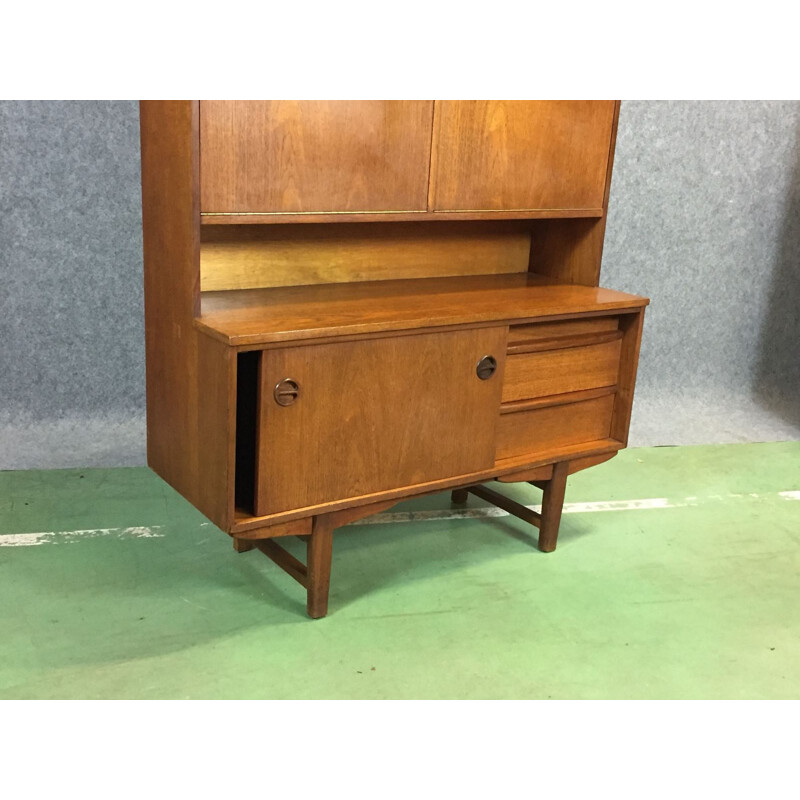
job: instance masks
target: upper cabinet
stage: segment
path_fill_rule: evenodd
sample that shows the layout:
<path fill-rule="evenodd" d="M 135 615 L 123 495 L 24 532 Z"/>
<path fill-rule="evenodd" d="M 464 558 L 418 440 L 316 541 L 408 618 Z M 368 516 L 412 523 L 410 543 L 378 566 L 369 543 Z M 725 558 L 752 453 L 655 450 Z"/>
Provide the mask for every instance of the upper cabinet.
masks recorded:
<path fill-rule="evenodd" d="M 406 219 L 427 213 L 433 219 L 460 212 L 460 218 L 507 213 L 508 217 L 602 216 L 617 103 L 611 101 L 201 101 L 199 105 L 201 208 L 205 222 L 283 222 L 283 215 L 319 214 L 321 221 L 335 221 L 342 215 L 381 214 L 383 219 Z"/>
<path fill-rule="evenodd" d="M 201 101 L 200 106 L 200 144 L 201 212 L 208 214 L 260 214 L 291 213 L 424 211 L 427 207 L 433 101 Z"/>
<path fill-rule="evenodd" d="M 615 111 L 614 101 L 436 101 L 431 179 L 431 211 L 500 211 L 554 209 L 602 209 Z"/>

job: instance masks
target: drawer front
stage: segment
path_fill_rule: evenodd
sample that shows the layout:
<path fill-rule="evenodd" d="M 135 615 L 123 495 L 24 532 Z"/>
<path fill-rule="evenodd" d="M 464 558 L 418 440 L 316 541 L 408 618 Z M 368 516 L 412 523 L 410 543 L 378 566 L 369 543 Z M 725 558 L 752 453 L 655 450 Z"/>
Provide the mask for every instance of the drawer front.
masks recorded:
<path fill-rule="evenodd" d="M 534 457 L 538 454 L 564 447 L 609 437 L 615 398 L 614 393 L 584 401 L 504 414 L 500 416 L 497 438 L 497 460 L 501 459 L 529 455 Z"/>
<path fill-rule="evenodd" d="M 621 346 L 621 337 L 597 344 L 511 354 L 507 358 L 502 397 L 502 402 L 509 402 L 616 385 L 619 369 Z"/>
<path fill-rule="evenodd" d="M 490 468 L 494 464 L 496 427 L 499 411 L 507 328 L 499 327 L 267 350 L 261 356 L 256 504 L 257 516 L 362 496 Z M 479 378 L 475 367 L 486 354 L 495 357 L 498 369 L 491 377 Z M 295 399 L 291 389 L 276 402 L 275 386 L 286 379 L 293 381 L 299 391 Z"/>
<path fill-rule="evenodd" d="M 589 318 L 552 322 L 541 322 L 515 325 L 511 326 L 509 336 L 509 348 L 512 349 L 544 340 L 555 339 L 564 340 L 578 336 L 587 336 L 594 334 L 599 336 L 619 330 L 620 319 L 616 316 L 602 316 Z"/>

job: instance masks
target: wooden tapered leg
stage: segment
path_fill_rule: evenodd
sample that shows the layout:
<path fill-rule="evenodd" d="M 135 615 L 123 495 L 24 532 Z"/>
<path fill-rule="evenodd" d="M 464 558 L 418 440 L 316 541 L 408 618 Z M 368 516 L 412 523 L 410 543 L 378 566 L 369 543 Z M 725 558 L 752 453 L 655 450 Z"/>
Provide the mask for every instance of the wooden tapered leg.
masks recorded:
<path fill-rule="evenodd" d="M 569 462 L 561 462 L 554 465 L 552 477 L 543 488 L 542 508 L 539 529 L 538 547 L 543 552 L 552 552 L 556 547 L 559 528 L 565 494 L 566 482 L 568 474 Z"/>
<path fill-rule="evenodd" d="M 309 616 L 314 619 L 323 617 L 327 614 L 331 567 L 334 521 L 331 515 L 321 515 L 314 518 L 312 532 L 307 542 L 307 611 Z"/>
<path fill-rule="evenodd" d="M 240 537 L 233 537 L 233 545 L 234 549 L 237 553 L 241 553 L 246 552 L 252 550 L 255 546 L 254 542 L 239 538 Z"/>
<path fill-rule="evenodd" d="M 451 502 L 455 504 L 463 504 L 467 502 L 469 491 L 468 493 L 468 489 L 454 489 L 451 494 Z"/>

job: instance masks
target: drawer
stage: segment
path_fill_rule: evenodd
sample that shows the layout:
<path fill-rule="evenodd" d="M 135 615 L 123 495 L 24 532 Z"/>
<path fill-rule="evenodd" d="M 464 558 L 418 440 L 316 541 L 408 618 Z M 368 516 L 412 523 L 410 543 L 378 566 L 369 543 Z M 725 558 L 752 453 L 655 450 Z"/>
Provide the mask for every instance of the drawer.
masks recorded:
<path fill-rule="evenodd" d="M 615 397 L 615 393 L 611 392 L 603 396 L 572 403 L 542 407 L 500 415 L 498 426 L 496 459 L 501 459 L 541 453 L 572 445 L 608 438 L 610 434 Z"/>
<path fill-rule="evenodd" d="M 616 385 L 619 370 L 622 336 L 620 331 L 611 330 L 603 332 L 540 340 L 510 347 L 506 362 L 502 398 L 503 403 L 611 386 Z"/>

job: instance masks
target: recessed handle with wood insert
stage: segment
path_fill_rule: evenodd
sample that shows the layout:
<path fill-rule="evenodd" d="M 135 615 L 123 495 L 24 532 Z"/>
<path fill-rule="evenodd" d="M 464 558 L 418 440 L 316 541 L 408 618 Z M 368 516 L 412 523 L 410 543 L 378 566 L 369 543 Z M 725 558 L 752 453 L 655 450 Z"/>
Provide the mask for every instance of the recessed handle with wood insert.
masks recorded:
<path fill-rule="evenodd" d="M 274 398 L 277 404 L 281 406 L 289 406 L 300 396 L 300 388 L 298 383 L 291 379 L 286 378 L 277 383 L 273 392 Z"/>
<path fill-rule="evenodd" d="M 486 355 L 479 360 L 476 367 L 476 374 L 480 380 L 489 380 L 495 372 L 497 368 L 497 361 L 492 355 Z"/>

